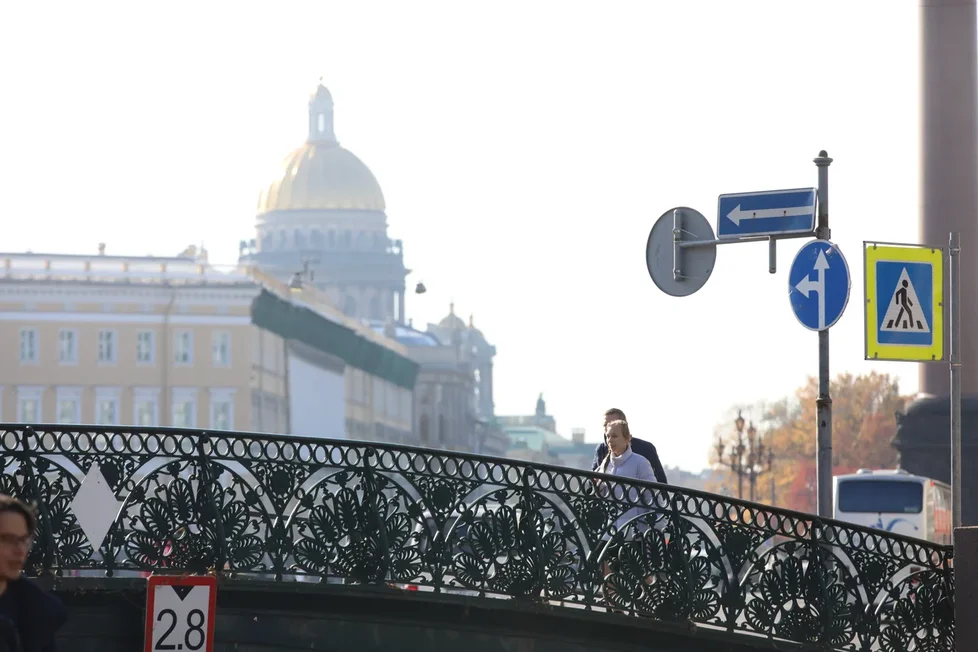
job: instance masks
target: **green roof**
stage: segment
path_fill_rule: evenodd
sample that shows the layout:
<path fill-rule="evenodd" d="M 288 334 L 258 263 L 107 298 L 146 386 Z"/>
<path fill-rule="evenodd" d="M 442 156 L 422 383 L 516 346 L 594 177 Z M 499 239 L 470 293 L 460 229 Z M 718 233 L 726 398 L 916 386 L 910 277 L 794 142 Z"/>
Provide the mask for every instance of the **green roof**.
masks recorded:
<path fill-rule="evenodd" d="M 296 305 L 264 289 L 252 303 L 251 316 L 253 324 L 287 339 L 299 341 L 320 351 L 340 358 L 347 364 L 405 389 L 413 390 L 420 366 L 410 359 L 367 338 L 347 327 L 330 320 L 310 309 Z"/>

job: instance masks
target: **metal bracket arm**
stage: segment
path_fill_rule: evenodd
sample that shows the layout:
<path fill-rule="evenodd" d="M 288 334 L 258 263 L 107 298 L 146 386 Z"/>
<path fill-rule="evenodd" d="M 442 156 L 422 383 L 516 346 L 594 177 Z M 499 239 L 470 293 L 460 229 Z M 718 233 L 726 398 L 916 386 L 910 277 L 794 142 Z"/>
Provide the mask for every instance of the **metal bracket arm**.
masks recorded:
<path fill-rule="evenodd" d="M 683 230 L 682 215 L 681 210 L 677 209 L 673 211 L 673 255 L 674 259 L 673 270 L 673 276 L 675 281 L 681 281 L 683 277 L 682 272 L 682 236 Z"/>

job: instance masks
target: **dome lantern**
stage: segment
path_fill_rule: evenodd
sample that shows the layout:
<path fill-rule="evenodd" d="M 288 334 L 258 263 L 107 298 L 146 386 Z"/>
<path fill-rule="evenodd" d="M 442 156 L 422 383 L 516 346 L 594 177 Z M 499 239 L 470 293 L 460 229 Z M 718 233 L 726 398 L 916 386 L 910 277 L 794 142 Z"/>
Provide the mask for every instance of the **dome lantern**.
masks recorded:
<path fill-rule="evenodd" d="M 330 92 L 323 84 L 321 77 L 317 89 L 310 99 L 309 104 L 309 133 L 307 141 L 311 143 L 338 144 L 334 132 L 333 101 Z"/>
<path fill-rule="evenodd" d="M 379 183 L 367 166 L 351 152 L 339 145 L 334 130 L 333 97 L 321 81 L 310 98 L 308 107 L 309 131 L 307 141 L 285 157 L 271 181 L 265 186 L 259 197 L 257 209 L 258 219 L 263 220 L 267 214 L 280 211 L 307 210 L 328 210 L 384 212 L 386 203 Z"/>

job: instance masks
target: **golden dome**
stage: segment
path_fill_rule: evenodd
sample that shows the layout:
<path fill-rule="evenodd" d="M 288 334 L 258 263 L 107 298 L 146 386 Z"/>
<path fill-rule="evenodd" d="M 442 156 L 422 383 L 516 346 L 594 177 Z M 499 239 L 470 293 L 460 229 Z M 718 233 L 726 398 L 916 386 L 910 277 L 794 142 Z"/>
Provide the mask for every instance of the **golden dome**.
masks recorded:
<path fill-rule="evenodd" d="M 258 204 L 258 214 L 286 210 L 362 210 L 385 211 L 385 200 L 379 184 L 373 174 L 363 162 L 351 152 L 334 143 L 326 142 L 308 142 L 289 154 L 281 164 L 279 174 L 261 193 Z"/>
<path fill-rule="evenodd" d="M 354 210 L 385 211 L 385 201 L 379 183 L 366 165 L 351 152 L 340 146 L 334 133 L 332 96 L 321 81 L 309 101 L 309 135 L 305 144 L 291 152 L 283 161 L 275 177 L 260 194 L 257 213 L 262 214 L 274 211 L 297 210 Z"/>

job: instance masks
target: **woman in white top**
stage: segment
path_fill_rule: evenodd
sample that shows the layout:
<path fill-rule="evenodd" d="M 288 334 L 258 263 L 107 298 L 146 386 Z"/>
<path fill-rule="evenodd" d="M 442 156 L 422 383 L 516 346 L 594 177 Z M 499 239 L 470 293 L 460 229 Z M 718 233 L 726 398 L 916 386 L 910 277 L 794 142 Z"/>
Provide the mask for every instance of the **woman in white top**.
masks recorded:
<path fill-rule="evenodd" d="M 596 471 L 620 478 L 634 479 L 655 482 L 656 478 L 650 461 L 644 457 L 632 451 L 630 446 L 631 436 L 627 422 L 620 420 L 609 422 L 605 435 L 608 446 L 608 453 Z M 619 529 L 631 519 L 647 510 L 640 507 L 633 507 L 616 520 L 616 527 Z"/>
<path fill-rule="evenodd" d="M 655 482 L 656 478 L 650 460 L 630 450 L 631 436 L 627 423 L 623 419 L 609 422 L 605 432 L 605 439 L 608 446 L 608 454 L 596 470 L 597 472 L 625 479 L 634 479 Z M 620 531 L 628 521 L 648 511 L 648 508 L 636 506 L 628 510 L 615 521 L 615 528 Z M 603 568 L 606 577 L 611 571 L 606 555 Z M 633 492 L 629 492 L 627 487 L 623 487 L 622 498 Z M 609 541 L 612 535 L 607 532 L 604 537 L 605 541 Z"/>

